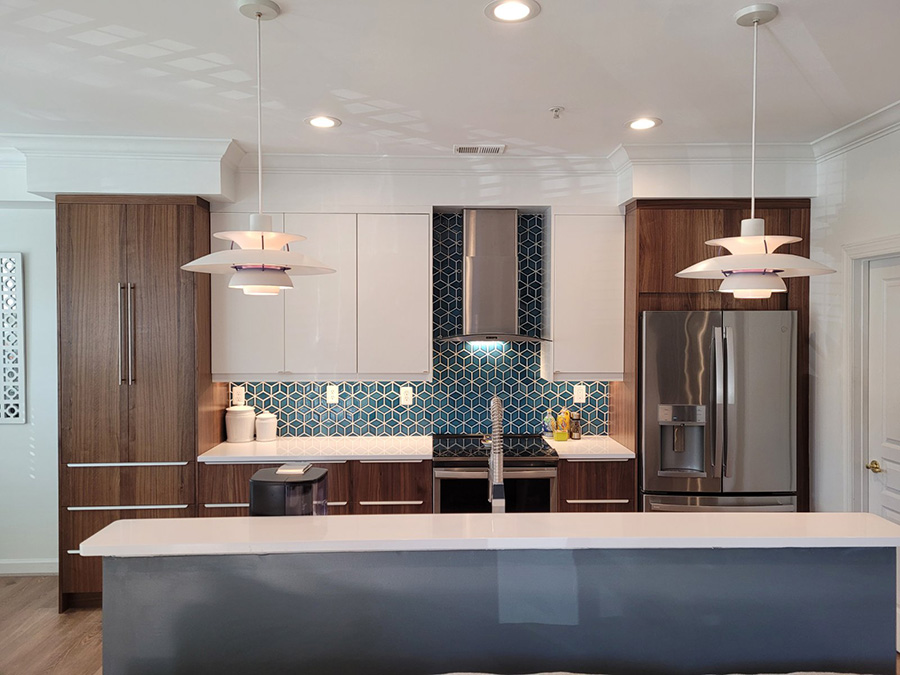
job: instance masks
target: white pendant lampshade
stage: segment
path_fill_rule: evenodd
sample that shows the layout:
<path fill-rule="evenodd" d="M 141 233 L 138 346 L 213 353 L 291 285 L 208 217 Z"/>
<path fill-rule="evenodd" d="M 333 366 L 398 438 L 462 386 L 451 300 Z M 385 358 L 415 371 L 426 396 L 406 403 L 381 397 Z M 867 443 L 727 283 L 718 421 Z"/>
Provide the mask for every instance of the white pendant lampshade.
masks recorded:
<path fill-rule="evenodd" d="M 781 246 L 801 241 L 801 237 L 778 235 L 765 235 L 765 222 L 755 215 L 755 179 L 757 56 L 758 26 L 773 20 L 778 13 L 778 7 L 768 2 L 747 7 L 734 14 L 738 25 L 754 27 L 753 80 L 753 102 L 751 144 L 751 217 L 741 221 L 741 236 L 712 239 L 704 242 L 708 245 L 727 249 L 732 254 L 713 257 L 695 264 L 677 273 L 675 277 L 698 279 L 723 279 L 718 291 L 732 294 L 739 299 L 767 299 L 774 292 L 787 292 L 783 277 L 804 277 L 833 273 L 833 269 L 804 257 L 785 253 L 774 253 Z"/>
<path fill-rule="evenodd" d="M 334 269 L 311 257 L 290 249 L 290 245 L 307 239 L 300 235 L 272 231 L 272 217 L 263 213 L 262 166 L 261 47 L 260 21 L 274 19 L 280 12 L 279 6 L 271 0 L 245 0 L 239 3 L 240 12 L 245 16 L 255 19 L 257 27 L 257 145 L 258 213 L 250 215 L 248 230 L 220 232 L 212 236 L 231 242 L 231 249 L 211 253 L 182 266 L 185 271 L 214 274 L 232 274 L 228 288 L 242 289 L 245 295 L 277 295 L 284 289 L 294 288 L 291 276 L 319 275 L 334 273 Z"/>

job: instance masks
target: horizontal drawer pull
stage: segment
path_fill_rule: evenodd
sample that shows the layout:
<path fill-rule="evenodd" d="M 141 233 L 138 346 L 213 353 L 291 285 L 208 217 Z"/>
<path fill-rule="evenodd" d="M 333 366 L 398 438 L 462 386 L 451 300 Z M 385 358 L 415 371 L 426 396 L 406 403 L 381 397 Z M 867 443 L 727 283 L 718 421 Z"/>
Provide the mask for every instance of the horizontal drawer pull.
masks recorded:
<path fill-rule="evenodd" d="M 328 501 L 327 504 L 329 506 L 341 507 L 346 506 L 348 505 L 348 501 Z"/>
<path fill-rule="evenodd" d="M 568 459 L 564 459 L 564 461 L 573 463 L 578 462 L 584 463 L 585 462 L 593 463 L 600 462 L 624 462 L 631 461 L 632 458 L 610 458 L 598 457 L 596 458 L 586 458 Z"/>
<path fill-rule="evenodd" d="M 409 501 L 404 501 L 401 500 L 397 501 L 360 501 L 358 505 L 363 506 L 414 506 L 423 505 L 424 501 L 420 500 L 416 501 L 413 500 Z"/>
<path fill-rule="evenodd" d="M 214 503 L 212 504 L 204 504 L 204 507 L 212 509 L 215 508 L 248 508 L 250 503 Z"/>
<path fill-rule="evenodd" d="M 78 549 L 74 549 L 76 550 L 67 550 L 66 553 L 72 555 L 80 555 L 80 550 Z"/>
<path fill-rule="evenodd" d="M 631 501 L 628 499 L 566 499 L 566 504 L 626 504 Z"/>
<path fill-rule="evenodd" d="M 68 511 L 107 511 L 130 510 L 154 510 L 177 509 L 186 509 L 190 505 L 184 504 L 182 505 L 145 505 L 123 506 L 94 506 L 72 507 L 66 507 Z"/>
<path fill-rule="evenodd" d="M 359 460 L 361 464 L 372 464 L 389 463 L 393 464 L 404 463 L 414 464 L 421 463 L 425 460 L 420 459 L 416 460 L 400 459 L 374 459 L 372 460 Z"/>
<path fill-rule="evenodd" d="M 185 466 L 189 463 L 186 461 L 181 462 L 131 462 L 109 463 L 68 463 L 66 466 L 70 468 L 87 468 L 110 467 L 137 467 L 160 466 Z"/>

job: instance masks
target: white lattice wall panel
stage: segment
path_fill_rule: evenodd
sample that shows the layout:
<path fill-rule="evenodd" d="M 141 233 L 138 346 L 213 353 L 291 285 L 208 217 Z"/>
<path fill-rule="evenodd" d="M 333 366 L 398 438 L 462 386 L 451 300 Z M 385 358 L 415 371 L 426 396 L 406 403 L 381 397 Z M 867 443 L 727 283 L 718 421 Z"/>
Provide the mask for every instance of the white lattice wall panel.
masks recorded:
<path fill-rule="evenodd" d="M 25 423 L 25 369 L 24 338 L 24 315 L 22 257 L 21 253 L 8 253 L 0 252 L 0 423 Z"/>

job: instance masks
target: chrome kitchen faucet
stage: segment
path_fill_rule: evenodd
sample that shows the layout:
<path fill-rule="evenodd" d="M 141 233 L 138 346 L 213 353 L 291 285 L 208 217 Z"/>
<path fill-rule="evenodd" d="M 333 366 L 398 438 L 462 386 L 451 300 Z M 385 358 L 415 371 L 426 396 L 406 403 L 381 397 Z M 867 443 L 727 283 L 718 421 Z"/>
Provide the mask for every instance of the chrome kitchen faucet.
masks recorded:
<path fill-rule="evenodd" d="M 492 427 L 491 438 L 491 445 L 489 457 L 489 473 L 490 477 L 489 498 L 492 513 L 505 513 L 505 490 L 503 480 L 503 405 L 501 399 L 494 394 L 490 403 L 490 414 Z"/>

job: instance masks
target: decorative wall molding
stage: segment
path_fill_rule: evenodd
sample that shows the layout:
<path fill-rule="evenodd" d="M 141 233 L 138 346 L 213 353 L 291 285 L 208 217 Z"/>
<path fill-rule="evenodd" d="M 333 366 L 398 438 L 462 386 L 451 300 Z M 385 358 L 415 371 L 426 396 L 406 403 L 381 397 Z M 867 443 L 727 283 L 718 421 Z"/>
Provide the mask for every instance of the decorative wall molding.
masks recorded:
<path fill-rule="evenodd" d="M 52 558 L 24 559 L 0 559 L 0 576 L 15 576 L 54 575 L 58 575 L 58 558 Z"/>
<path fill-rule="evenodd" d="M 24 278 L 21 253 L 7 252 L 0 252 L 0 424 L 23 424 L 26 420 L 26 387 L 24 311 Z"/>
<path fill-rule="evenodd" d="M 900 100 L 828 134 L 814 141 L 811 145 L 818 162 L 822 162 L 845 153 L 855 148 L 894 132 L 900 129 Z"/>

